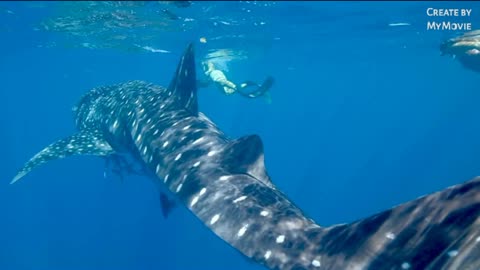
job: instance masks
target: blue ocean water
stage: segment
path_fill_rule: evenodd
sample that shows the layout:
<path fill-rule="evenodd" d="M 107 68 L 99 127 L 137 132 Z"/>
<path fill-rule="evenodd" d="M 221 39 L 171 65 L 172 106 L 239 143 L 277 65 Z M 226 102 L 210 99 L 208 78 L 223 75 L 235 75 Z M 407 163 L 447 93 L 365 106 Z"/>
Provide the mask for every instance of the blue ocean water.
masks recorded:
<path fill-rule="evenodd" d="M 452 59 L 440 56 L 439 43 L 456 32 L 426 31 L 427 7 L 472 8 L 473 16 L 460 19 L 479 23 L 480 5 L 474 2 L 246 2 L 193 2 L 188 8 L 166 3 L 159 10 L 166 8 L 180 18 L 142 35 L 154 35 L 146 44 L 169 53 L 132 50 L 128 43 L 102 48 L 72 45 L 85 44 L 101 44 L 102 39 L 87 35 L 71 37 L 68 31 L 49 31 L 41 26 L 44 21 L 74 9 L 58 9 L 55 3 L 31 2 L 0 2 L 0 60 L 1 96 L 0 117 L 2 151 L 0 177 L 0 269 L 261 269 L 216 237 L 183 207 L 178 207 L 167 220 L 162 218 L 158 193 L 149 179 L 131 175 L 123 181 L 113 176 L 104 178 L 104 161 L 95 157 L 74 157 L 49 163 L 39 168 L 15 185 L 8 184 L 16 172 L 29 158 L 48 144 L 75 132 L 71 108 L 84 93 L 93 87 L 137 79 L 168 85 L 181 53 L 189 41 L 194 41 L 199 61 L 218 49 L 231 50 L 231 57 L 217 58 L 233 81 L 252 80 L 259 81 L 269 75 L 275 77 L 271 105 L 261 99 L 251 100 L 236 96 L 225 96 L 212 87 L 199 90 L 199 108 L 232 138 L 258 133 L 264 142 L 266 165 L 274 183 L 311 217 L 322 225 L 350 222 L 373 214 L 398 204 L 480 175 L 480 150 L 478 108 L 480 100 L 479 75 L 463 68 Z M 152 2 L 141 8 L 151 11 L 159 8 Z M 409 23 L 402 26 L 388 26 L 394 23 Z"/>

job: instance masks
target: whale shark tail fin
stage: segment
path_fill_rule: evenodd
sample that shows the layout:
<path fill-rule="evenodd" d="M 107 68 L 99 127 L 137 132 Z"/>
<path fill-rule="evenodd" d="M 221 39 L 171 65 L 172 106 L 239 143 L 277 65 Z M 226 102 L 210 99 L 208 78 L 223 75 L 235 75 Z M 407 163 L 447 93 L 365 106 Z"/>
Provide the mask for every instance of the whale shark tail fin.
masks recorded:
<path fill-rule="evenodd" d="M 74 155 L 87 155 L 106 156 L 114 153 L 114 151 L 110 145 L 102 137 L 99 132 L 82 131 L 78 133 L 52 143 L 34 156 L 21 168 L 10 183 L 12 185 L 34 169 L 45 163 L 52 160 L 59 159 Z"/>
<path fill-rule="evenodd" d="M 179 105 L 179 107 L 182 107 L 191 112 L 192 114 L 197 115 L 198 113 L 197 90 L 197 85 L 195 63 L 195 57 L 193 43 L 190 43 L 179 62 L 178 66 L 173 79 L 172 79 L 168 88 L 171 93 L 173 97 L 177 99 L 176 101 Z"/>

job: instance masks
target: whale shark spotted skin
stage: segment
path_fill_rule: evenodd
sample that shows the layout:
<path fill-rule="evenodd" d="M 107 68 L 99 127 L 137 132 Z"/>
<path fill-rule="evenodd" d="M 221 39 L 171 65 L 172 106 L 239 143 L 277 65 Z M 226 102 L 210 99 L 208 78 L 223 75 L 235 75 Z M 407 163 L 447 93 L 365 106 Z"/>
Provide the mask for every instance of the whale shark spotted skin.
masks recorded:
<path fill-rule="evenodd" d="M 219 237 L 252 260 L 270 269 L 288 270 L 315 269 L 370 269 L 375 270 L 416 269 L 480 269 L 480 178 L 475 179 L 411 201 L 364 219 L 347 224 L 322 227 L 309 218 L 273 184 L 265 168 L 262 140 L 256 134 L 231 140 L 217 126 L 198 110 L 194 50 L 191 43 L 183 55 L 168 89 L 142 80 L 95 88 L 84 95 L 74 109 L 78 133 L 52 144 L 29 160 L 13 179 L 12 183 L 17 181 L 36 167 L 50 160 L 62 158 L 72 155 L 93 155 L 105 157 L 113 155 L 129 155 L 143 165 L 158 185 L 166 189 Z"/>

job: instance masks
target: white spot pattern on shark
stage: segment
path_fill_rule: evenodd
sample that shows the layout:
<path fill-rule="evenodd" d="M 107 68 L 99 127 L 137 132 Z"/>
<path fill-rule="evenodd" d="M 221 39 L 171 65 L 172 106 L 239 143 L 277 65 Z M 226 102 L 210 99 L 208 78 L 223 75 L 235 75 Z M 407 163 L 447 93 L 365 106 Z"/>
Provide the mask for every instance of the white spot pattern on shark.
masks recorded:
<path fill-rule="evenodd" d="M 372 216 L 347 224 L 322 227 L 309 218 L 272 183 L 264 165 L 263 144 L 258 136 L 253 135 L 231 140 L 207 117 L 198 111 L 194 54 L 191 44 L 182 57 L 170 85 L 166 88 L 142 81 L 133 81 L 110 86 L 94 88 L 83 96 L 74 109 L 78 133 L 51 144 L 28 161 L 13 179 L 12 183 L 17 181 L 36 167 L 48 161 L 74 155 L 93 155 L 105 157 L 118 154 L 129 155 L 142 165 L 154 180 L 172 193 L 198 218 L 219 237 L 249 258 L 271 269 L 286 270 L 299 269 L 371 269 L 380 270 L 403 269 L 480 269 L 479 242 L 480 228 L 480 179 L 475 179 L 397 206 Z"/>

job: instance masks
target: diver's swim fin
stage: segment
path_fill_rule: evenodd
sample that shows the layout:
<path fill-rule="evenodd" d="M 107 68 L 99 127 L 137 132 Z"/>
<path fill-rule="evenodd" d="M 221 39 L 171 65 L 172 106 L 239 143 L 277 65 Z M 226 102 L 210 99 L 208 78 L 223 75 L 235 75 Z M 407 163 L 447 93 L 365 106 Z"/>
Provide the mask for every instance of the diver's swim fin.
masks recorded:
<path fill-rule="evenodd" d="M 263 90 L 263 93 L 267 92 L 272 87 L 274 83 L 274 78 L 270 76 L 268 77 L 267 77 L 265 81 L 263 83 L 260 88 L 261 89 Z"/>
<path fill-rule="evenodd" d="M 271 95 L 269 91 L 267 91 L 263 96 L 265 100 L 265 101 L 267 104 L 271 104 L 272 102 L 272 100 Z"/>
<path fill-rule="evenodd" d="M 273 77 L 269 76 L 261 85 L 259 85 L 251 81 L 246 81 L 241 84 L 241 90 L 237 89 L 237 92 L 243 96 L 249 98 L 255 98 L 263 96 L 267 94 L 272 86 L 273 86 L 274 81 Z M 245 92 L 244 89 L 252 86 L 257 86 L 257 89 L 252 92 Z"/>

